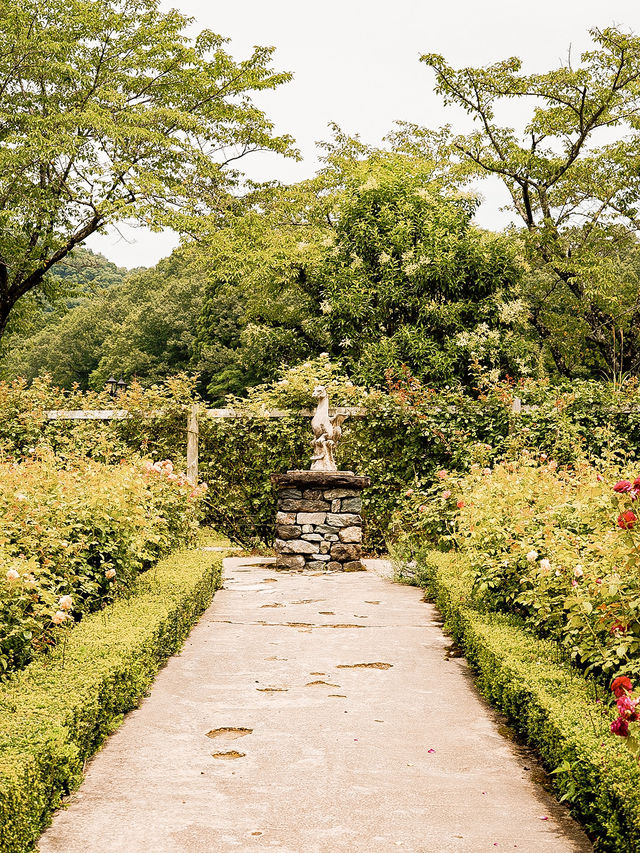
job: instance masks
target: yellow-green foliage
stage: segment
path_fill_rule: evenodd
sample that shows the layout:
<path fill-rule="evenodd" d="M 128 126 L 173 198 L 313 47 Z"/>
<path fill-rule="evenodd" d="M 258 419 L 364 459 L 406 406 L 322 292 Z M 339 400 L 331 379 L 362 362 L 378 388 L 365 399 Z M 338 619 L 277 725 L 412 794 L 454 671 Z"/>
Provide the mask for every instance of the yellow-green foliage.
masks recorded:
<path fill-rule="evenodd" d="M 180 552 L 164 560 L 140 578 L 135 596 L 117 601 L 104 612 L 86 617 L 69 633 L 63 660 L 61 647 L 17 673 L 0 690 L 0 853 L 24 853 L 30 849 L 63 795 L 80 784 L 83 762 L 94 753 L 104 739 L 120 722 L 122 716 L 142 699 L 161 663 L 181 646 L 190 629 L 210 602 L 221 578 L 221 556 L 203 552 Z"/>
<path fill-rule="evenodd" d="M 518 614 L 540 635 L 558 639 L 578 666 L 601 677 L 607 685 L 615 674 L 640 674 L 640 573 L 634 531 L 621 529 L 616 522 L 621 510 L 634 505 L 630 498 L 617 495 L 612 489 L 620 473 L 601 471 L 584 462 L 567 470 L 558 470 L 554 463 L 524 455 L 518 463 L 506 463 L 484 473 L 476 471 L 463 480 L 464 504 L 458 517 L 457 545 L 468 554 L 475 573 L 474 594 L 485 606 Z"/>
<path fill-rule="evenodd" d="M 574 663 L 607 685 L 616 674 L 640 676 L 640 562 L 636 530 L 620 528 L 618 519 L 624 511 L 635 517 L 637 489 L 620 495 L 612 489 L 622 472 L 583 461 L 562 469 L 544 456 L 523 451 L 518 462 L 508 461 L 491 468 L 474 465 L 465 477 L 448 474 L 434 486 L 405 497 L 403 509 L 396 515 L 396 526 L 403 531 L 398 544 L 429 541 L 439 548 L 456 547 L 466 554 L 473 572 L 473 598 L 486 609 L 504 611 L 521 617 L 539 636 L 556 638 Z M 633 480 L 637 472 L 629 469 L 625 474 Z"/>
<path fill-rule="evenodd" d="M 555 792 L 568 804 L 594 838 L 594 850 L 615 853 L 636 853 L 640 848 L 640 768 L 609 730 L 611 716 L 597 698 L 595 684 L 588 681 L 566 662 L 560 660 L 555 642 L 533 638 L 512 616 L 482 612 L 474 607 L 471 595 L 472 573 L 466 555 L 430 551 L 421 555 L 419 575 L 420 580 L 445 616 L 447 627 L 478 674 L 478 683 L 483 694 L 507 716 L 513 725 L 539 753 L 552 775 Z"/>
<path fill-rule="evenodd" d="M 60 632 L 87 613 L 100 609 L 118 596 L 130 592 L 139 573 L 149 568 L 160 557 L 192 541 L 197 528 L 201 491 L 173 472 L 171 462 L 151 464 L 134 460 L 111 466 L 78 456 L 56 459 L 49 452 L 17 462 L 0 462 L 0 675 L 23 666 L 37 653 L 58 641 Z M 64 622 L 56 627 L 57 618 Z"/>

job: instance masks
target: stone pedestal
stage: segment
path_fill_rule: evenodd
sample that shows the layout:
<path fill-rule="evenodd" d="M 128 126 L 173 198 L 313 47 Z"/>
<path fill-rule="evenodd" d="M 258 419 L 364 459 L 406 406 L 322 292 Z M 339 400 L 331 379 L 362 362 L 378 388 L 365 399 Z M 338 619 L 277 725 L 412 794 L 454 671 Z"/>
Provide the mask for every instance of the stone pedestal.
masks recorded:
<path fill-rule="evenodd" d="M 272 481 L 278 485 L 278 510 L 276 520 L 276 568 L 292 570 L 335 571 L 355 571 L 364 569 L 361 559 L 362 524 L 361 509 L 361 491 L 370 484 L 370 478 L 347 472 L 308 471 L 290 471 L 285 474 L 273 474 Z"/>

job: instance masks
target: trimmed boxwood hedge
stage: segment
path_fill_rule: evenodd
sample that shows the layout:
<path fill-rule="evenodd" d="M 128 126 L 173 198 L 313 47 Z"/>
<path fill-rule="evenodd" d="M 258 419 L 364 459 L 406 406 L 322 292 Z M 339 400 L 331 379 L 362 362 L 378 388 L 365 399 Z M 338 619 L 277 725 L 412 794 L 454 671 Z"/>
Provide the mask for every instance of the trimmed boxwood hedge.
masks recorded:
<path fill-rule="evenodd" d="M 87 617 L 69 632 L 63 659 L 63 644 L 0 686 L 0 852 L 21 853 L 32 849 L 62 797 L 81 782 L 83 764 L 121 722 L 123 714 L 138 705 L 163 662 L 180 647 L 191 628 L 208 605 L 221 582 L 221 555 L 202 551 L 175 553 L 140 577 L 135 593 L 128 600 L 119 600 L 104 611 Z"/>
<path fill-rule="evenodd" d="M 538 753 L 551 773 L 556 794 L 568 804 L 594 840 L 594 850 L 636 853 L 640 848 L 640 769 L 620 741 L 608 732 L 612 715 L 597 699 L 594 685 L 563 660 L 555 643 L 534 638 L 513 617 L 478 611 L 469 600 L 469 583 L 464 555 L 429 551 L 420 557 L 417 579 L 442 612 L 447 628 L 478 675 L 477 683 L 484 696 L 505 714 L 513 726 Z"/>

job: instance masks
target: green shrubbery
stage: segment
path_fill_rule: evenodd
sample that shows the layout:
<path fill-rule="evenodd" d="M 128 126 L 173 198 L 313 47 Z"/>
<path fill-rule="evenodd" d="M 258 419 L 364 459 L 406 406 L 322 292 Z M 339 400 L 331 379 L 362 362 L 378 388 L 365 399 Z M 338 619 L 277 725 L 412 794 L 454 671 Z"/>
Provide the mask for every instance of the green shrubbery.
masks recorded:
<path fill-rule="evenodd" d="M 507 716 L 514 727 L 538 751 L 551 774 L 556 795 L 567 803 L 594 838 L 594 850 L 615 853 L 635 853 L 640 847 L 640 768 L 609 733 L 610 713 L 598 696 L 597 687 L 560 658 L 556 642 L 533 638 L 514 617 L 477 610 L 472 597 L 472 573 L 466 554 L 431 552 L 424 549 L 419 554 L 419 577 L 445 617 L 447 627 L 478 674 L 478 683 L 483 694 Z"/>
<path fill-rule="evenodd" d="M 562 389 L 545 381 L 493 382 L 491 376 L 477 374 L 475 388 L 467 391 L 458 386 L 436 390 L 425 388 L 407 373 L 389 378 L 389 389 L 369 391 L 353 386 L 324 356 L 285 372 L 278 381 L 252 390 L 247 400 L 229 400 L 230 404 L 253 417 L 209 420 L 203 417 L 200 422 L 200 472 L 209 486 L 208 521 L 227 535 L 244 543 L 272 541 L 276 495 L 268 475 L 309 465 L 309 421 L 298 412 L 312 405 L 311 390 L 319 382 L 329 385 L 331 404 L 363 406 L 366 416 L 347 419 L 337 459 L 341 468 L 369 474 L 373 484 L 364 494 L 365 548 L 384 551 L 396 510 L 403 506 L 407 490 L 427 490 L 435 484 L 439 469 L 465 474 L 475 462 L 485 468 L 502 460 L 517 459 L 527 447 L 545 453 L 562 464 L 573 464 L 584 458 L 606 458 L 612 464 L 640 457 L 640 388 L 633 382 L 618 390 L 600 382 L 576 382 Z M 187 408 L 194 399 L 194 381 L 178 376 L 161 388 L 143 389 L 135 384 L 115 404 L 131 412 L 130 419 L 110 422 L 82 421 L 47 421 L 42 414 L 46 409 L 113 408 L 114 401 L 106 395 L 58 391 L 43 379 L 28 387 L 22 382 L 0 383 L 0 455 L 19 458 L 37 448 L 52 449 L 59 459 L 79 451 L 101 461 L 112 462 L 136 452 L 184 465 Z M 275 419 L 264 416 L 271 409 L 290 409 L 289 417 Z M 514 399 L 521 400 L 521 412 L 513 412 Z"/>
<path fill-rule="evenodd" d="M 113 466 L 80 457 L 69 457 L 63 463 L 49 454 L 38 454 L 18 462 L 0 462 L 0 675 L 28 664 L 35 654 L 55 645 L 74 622 L 123 595 L 129 595 L 135 587 L 138 575 L 172 550 L 193 541 L 197 528 L 202 492 L 174 473 L 170 462 L 155 464 L 132 461 Z"/>
<path fill-rule="evenodd" d="M 270 542 L 275 506 L 275 494 L 268 474 L 309 465 L 308 420 L 292 413 L 311 404 L 312 387 L 320 380 L 331 386 L 330 398 L 333 404 L 363 406 L 366 416 L 347 419 L 337 461 L 341 468 L 368 474 L 373 482 L 364 495 L 365 547 L 383 551 L 393 528 L 394 513 L 405 505 L 405 493 L 412 488 L 417 499 L 437 483 L 439 469 L 465 474 L 474 463 L 486 467 L 504 459 L 516 459 L 529 447 L 546 453 L 563 464 L 572 464 L 581 459 L 605 457 L 616 463 L 640 454 L 640 391 L 632 384 L 616 394 L 602 384 L 583 382 L 561 390 L 544 382 L 492 383 L 479 376 L 475 394 L 459 388 L 428 390 L 406 373 L 389 381 L 389 390 L 365 392 L 328 370 L 322 358 L 285 373 L 280 381 L 253 391 L 248 401 L 233 401 L 247 412 L 262 415 L 268 409 L 292 409 L 291 417 L 275 420 L 264 417 L 203 422 L 202 472 L 209 485 L 214 524 L 229 535 L 246 542 L 253 536 Z M 515 398 L 521 401 L 521 413 L 512 411 Z"/>
<path fill-rule="evenodd" d="M 36 660 L 0 687 L 0 850 L 4 853 L 23 853 L 30 850 L 62 797 L 80 783 L 84 761 L 94 753 L 108 734 L 120 723 L 123 714 L 138 704 L 162 662 L 179 648 L 196 620 L 209 604 L 221 578 L 221 556 L 196 551 L 174 554 L 140 577 L 134 595 L 117 601 L 102 613 L 86 616 L 69 634 L 65 649 L 57 648 L 45 659 Z"/>
<path fill-rule="evenodd" d="M 556 639 L 571 662 L 607 685 L 616 674 L 640 675 L 640 568 L 633 520 L 627 530 L 622 513 L 634 505 L 629 495 L 615 493 L 612 488 L 620 474 L 585 462 L 560 470 L 555 461 L 541 460 L 525 452 L 519 462 L 506 462 L 489 469 L 476 466 L 464 477 L 448 474 L 430 491 L 405 496 L 405 505 L 396 517 L 397 547 L 411 550 L 414 543 L 429 542 L 438 549 L 454 547 L 464 553 L 473 572 L 472 598 L 481 608 L 517 615 L 538 636 Z"/>

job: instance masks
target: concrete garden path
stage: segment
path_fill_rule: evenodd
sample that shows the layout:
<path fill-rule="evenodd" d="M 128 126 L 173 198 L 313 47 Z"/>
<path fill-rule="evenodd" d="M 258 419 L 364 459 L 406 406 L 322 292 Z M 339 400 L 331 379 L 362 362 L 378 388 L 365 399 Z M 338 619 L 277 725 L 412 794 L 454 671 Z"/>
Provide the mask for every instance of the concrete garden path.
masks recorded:
<path fill-rule="evenodd" d="M 313 576 L 278 573 L 249 559 L 227 558 L 225 584 L 181 651 L 160 673 L 149 696 L 90 763 L 84 783 L 66 811 L 60 811 L 39 844 L 41 853 L 202 853 L 234 851 L 273 851 L 308 853 L 408 851 L 430 853 L 518 850 L 522 853 L 579 853 L 592 849 L 578 828 L 534 780 L 535 762 L 499 732 L 499 721 L 476 693 L 464 661 L 447 655 L 448 640 L 441 632 L 434 607 L 422 602 L 420 590 L 393 584 L 375 572 Z"/>

